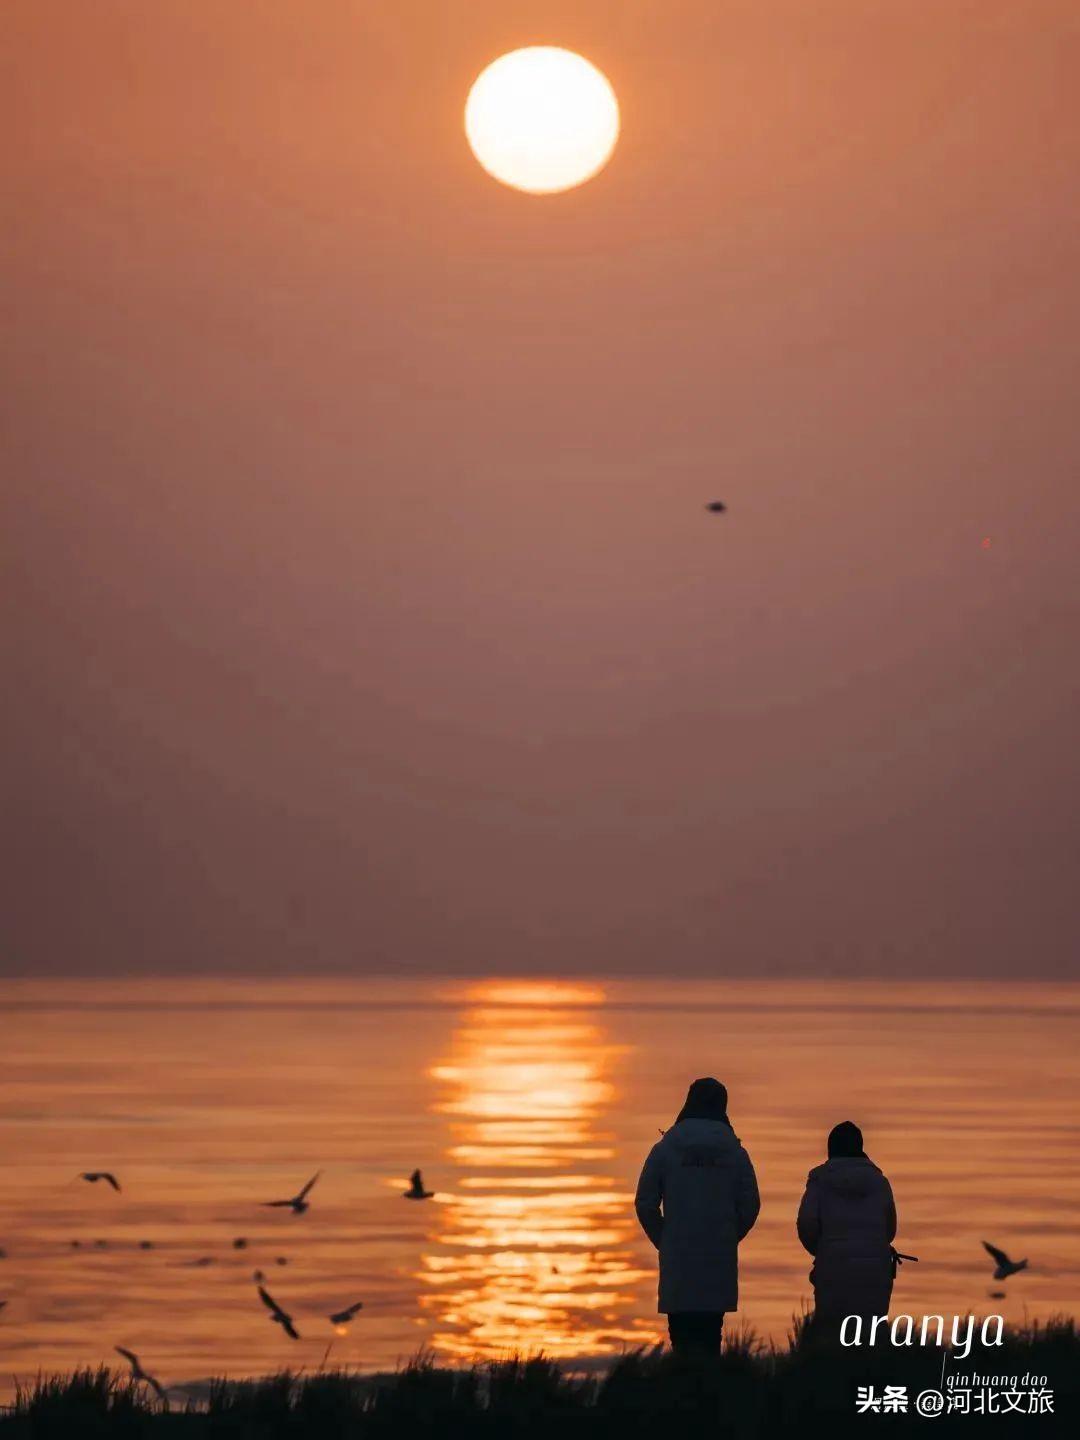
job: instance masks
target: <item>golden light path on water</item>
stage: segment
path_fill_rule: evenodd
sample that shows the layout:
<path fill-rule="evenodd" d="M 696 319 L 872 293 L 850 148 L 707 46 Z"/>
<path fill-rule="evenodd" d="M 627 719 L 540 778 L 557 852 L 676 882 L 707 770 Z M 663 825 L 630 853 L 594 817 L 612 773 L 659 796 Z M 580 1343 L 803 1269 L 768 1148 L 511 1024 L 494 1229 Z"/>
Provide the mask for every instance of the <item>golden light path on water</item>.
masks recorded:
<path fill-rule="evenodd" d="M 529 1336 L 551 1356 L 603 1355 L 654 1336 L 655 1323 L 635 1314 L 635 1290 L 643 1279 L 625 1174 L 620 1174 L 613 1133 L 604 1126 L 616 1095 L 614 1071 L 624 1051 L 609 1040 L 595 1016 L 604 999 L 603 990 L 584 984 L 509 984 L 479 984 L 468 993 L 470 1004 L 454 1034 L 449 1058 L 430 1072 L 441 1089 L 436 1109 L 449 1118 L 452 1140 L 449 1157 L 466 1172 L 441 1211 L 436 1238 L 443 1250 L 423 1255 L 422 1277 L 434 1292 L 420 1302 L 435 1316 L 432 1343 L 439 1352 L 464 1359 L 505 1355 Z"/>
<path fill-rule="evenodd" d="M 0 982 L 0 1300 L 0 1394 L 10 1394 L 14 1377 L 114 1361 L 113 1345 L 131 1347 L 165 1383 L 196 1393 L 207 1375 L 251 1376 L 330 1362 L 371 1370 L 392 1367 L 424 1347 L 449 1362 L 523 1350 L 585 1360 L 660 1336 L 654 1254 L 636 1227 L 631 1197 L 641 1162 L 695 1075 L 715 1073 L 729 1085 L 732 1122 L 751 1152 L 764 1198 L 760 1220 L 740 1251 L 740 1323 L 779 1343 L 810 1291 L 793 1221 L 807 1170 L 822 1159 L 826 1131 L 839 1119 L 856 1119 L 897 1194 L 901 1248 L 922 1258 L 899 1277 L 893 1311 L 1003 1313 L 1009 1322 L 1080 1310 L 1080 987 L 1061 984 L 660 979 L 557 983 L 428 979 Z M 292 1343 L 268 1318 L 255 1290 L 255 1271 L 296 1320 L 301 1339 Z M 1032 1263 L 1003 1287 L 993 1286 L 984 1238 Z M 301 1217 L 261 1203 L 292 1194 L 319 1169 L 310 1211 Z M 407 1175 L 418 1165 L 436 1198 L 419 1204 L 402 1199 Z M 94 1168 L 116 1171 L 123 1193 L 76 1178 Z M 347 1327 L 328 1317 L 360 1299 L 365 1307 Z"/>

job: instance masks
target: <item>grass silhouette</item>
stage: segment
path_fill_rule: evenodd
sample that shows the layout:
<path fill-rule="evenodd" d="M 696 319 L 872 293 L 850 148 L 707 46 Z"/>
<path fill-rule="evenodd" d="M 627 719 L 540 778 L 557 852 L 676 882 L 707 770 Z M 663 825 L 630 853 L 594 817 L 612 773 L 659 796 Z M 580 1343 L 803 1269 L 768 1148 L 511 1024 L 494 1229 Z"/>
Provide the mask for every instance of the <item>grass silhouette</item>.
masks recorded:
<path fill-rule="evenodd" d="M 934 1347 L 838 1351 L 815 1348 L 803 1323 L 796 1322 L 787 1349 L 763 1344 L 747 1328 L 732 1332 L 720 1357 L 710 1363 L 692 1363 L 659 1349 L 628 1352 L 600 1374 L 580 1374 L 539 1354 L 450 1370 L 423 1352 L 395 1373 L 367 1375 L 339 1369 L 304 1375 L 287 1371 L 257 1380 L 214 1379 L 200 1402 L 164 1405 L 143 1385 L 105 1367 L 38 1379 L 18 1390 L 13 1404 L 0 1415 L 0 1440 L 52 1440 L 106 1437 L 195 1440 L 379 1440 L 399 1436 L 437 1436 L 444 1440 L 499 1440 L 504 1437 L 615 1440 L 648 1436 L 671 1440 L 685 1433 L 700 1433 L 712 1440 L 767 1440 L 787 1436 L 866 1437 L 875 1431 L 953 1434 L 960 1430 L 975 1436 L 1076 1434 L 1080 1411 L 1080 1336 L 1075 1319 L 1061 1318 L 1008 1330 L 1003 1347 L 972 1353 L 965 1362 L 945 1358 L 949 1373 L 1044 1376 L 1054 1394 L 1052 1415 L 945 1415 L 931 1421 L 913 1412 L 919 1390 L 940 1388 L 943 1352 Z M 906 1386 L 910 1402 L 908 1414 L 855 1414 L 856 1386 Z"/>

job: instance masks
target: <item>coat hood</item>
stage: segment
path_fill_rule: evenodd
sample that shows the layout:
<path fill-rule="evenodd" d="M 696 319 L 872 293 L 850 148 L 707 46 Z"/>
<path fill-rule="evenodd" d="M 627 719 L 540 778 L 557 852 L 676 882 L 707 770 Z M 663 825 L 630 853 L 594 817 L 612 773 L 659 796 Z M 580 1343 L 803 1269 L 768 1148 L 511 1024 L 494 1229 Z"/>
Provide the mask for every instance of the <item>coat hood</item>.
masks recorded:
<path fill-rule="evenodd" d="M 882 1179 L 882 1171 L 866 1157 L 833 1158 L 809 1171 L 808 1181 L 814 1181 L 841 1195 L 856 1198 L 868 1195 L 877 1189 Z"/>

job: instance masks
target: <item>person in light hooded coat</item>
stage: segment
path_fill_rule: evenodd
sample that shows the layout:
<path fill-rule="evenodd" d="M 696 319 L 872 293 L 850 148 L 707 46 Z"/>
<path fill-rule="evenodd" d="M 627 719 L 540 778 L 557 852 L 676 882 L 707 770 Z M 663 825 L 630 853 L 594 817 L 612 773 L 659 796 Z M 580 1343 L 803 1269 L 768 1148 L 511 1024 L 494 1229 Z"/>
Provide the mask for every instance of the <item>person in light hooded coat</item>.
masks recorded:
<path fill-rule="evenodd" d="M 849 1120 L 838 1125 L 828 1134 L 828 1161 L 810 1170 L 797 1218 L 797 1234 L 805 1249 L 815 1258 L 810 1277 L 815 1289 L 815 1328 L 822 1338 L 837 1338 L 844 1316 L 859 1315 L 865 1320 L 888 1313 L 894 1274 L 892 1243 L 897 1231 L 897 1215 L 891 1187 L 883 1172 L 865 1155 L 861 1130 Z"/>
<path fill-rule="evenodd" d="M 694 1080 L 677 1120 L 647 1156 L 637 1188 L 635 1210 L 644 1231 L 659 1253 L 658 1312 L 667 1314 L 672 1347 L 679 1352 L 719 1353 L 724 1314 L 738 1306 L 738 1245 L 754 1225 L 761 1207 L 753 1164 L 728 1121 L 726 1088 L 713 1078 Z"/>

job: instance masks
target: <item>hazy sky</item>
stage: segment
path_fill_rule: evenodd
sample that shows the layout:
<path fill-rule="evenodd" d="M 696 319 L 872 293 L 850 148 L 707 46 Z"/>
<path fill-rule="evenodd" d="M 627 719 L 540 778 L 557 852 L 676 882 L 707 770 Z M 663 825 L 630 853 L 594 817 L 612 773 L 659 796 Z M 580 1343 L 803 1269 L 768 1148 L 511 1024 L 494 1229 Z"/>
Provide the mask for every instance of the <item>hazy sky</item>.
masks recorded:
<path fill-rule="evenodd" d="M 1080 25 L 1074 0 L 262 0 L 7 0 L 0 48 L 4 190 L 2 431 L 8 860 L 1 969 L 22 972 L 444 969 L 1070 974 L 1077 948 L 1078 387 L 1080 383 Z M 498 53 L 531 42 L 577 48 L 607 73 L 623 105 L 623 137 L 607 171 L 571 194 L 533 198 L 499 186 L 470 157 L 460 117 L 471 80 Z"/>

